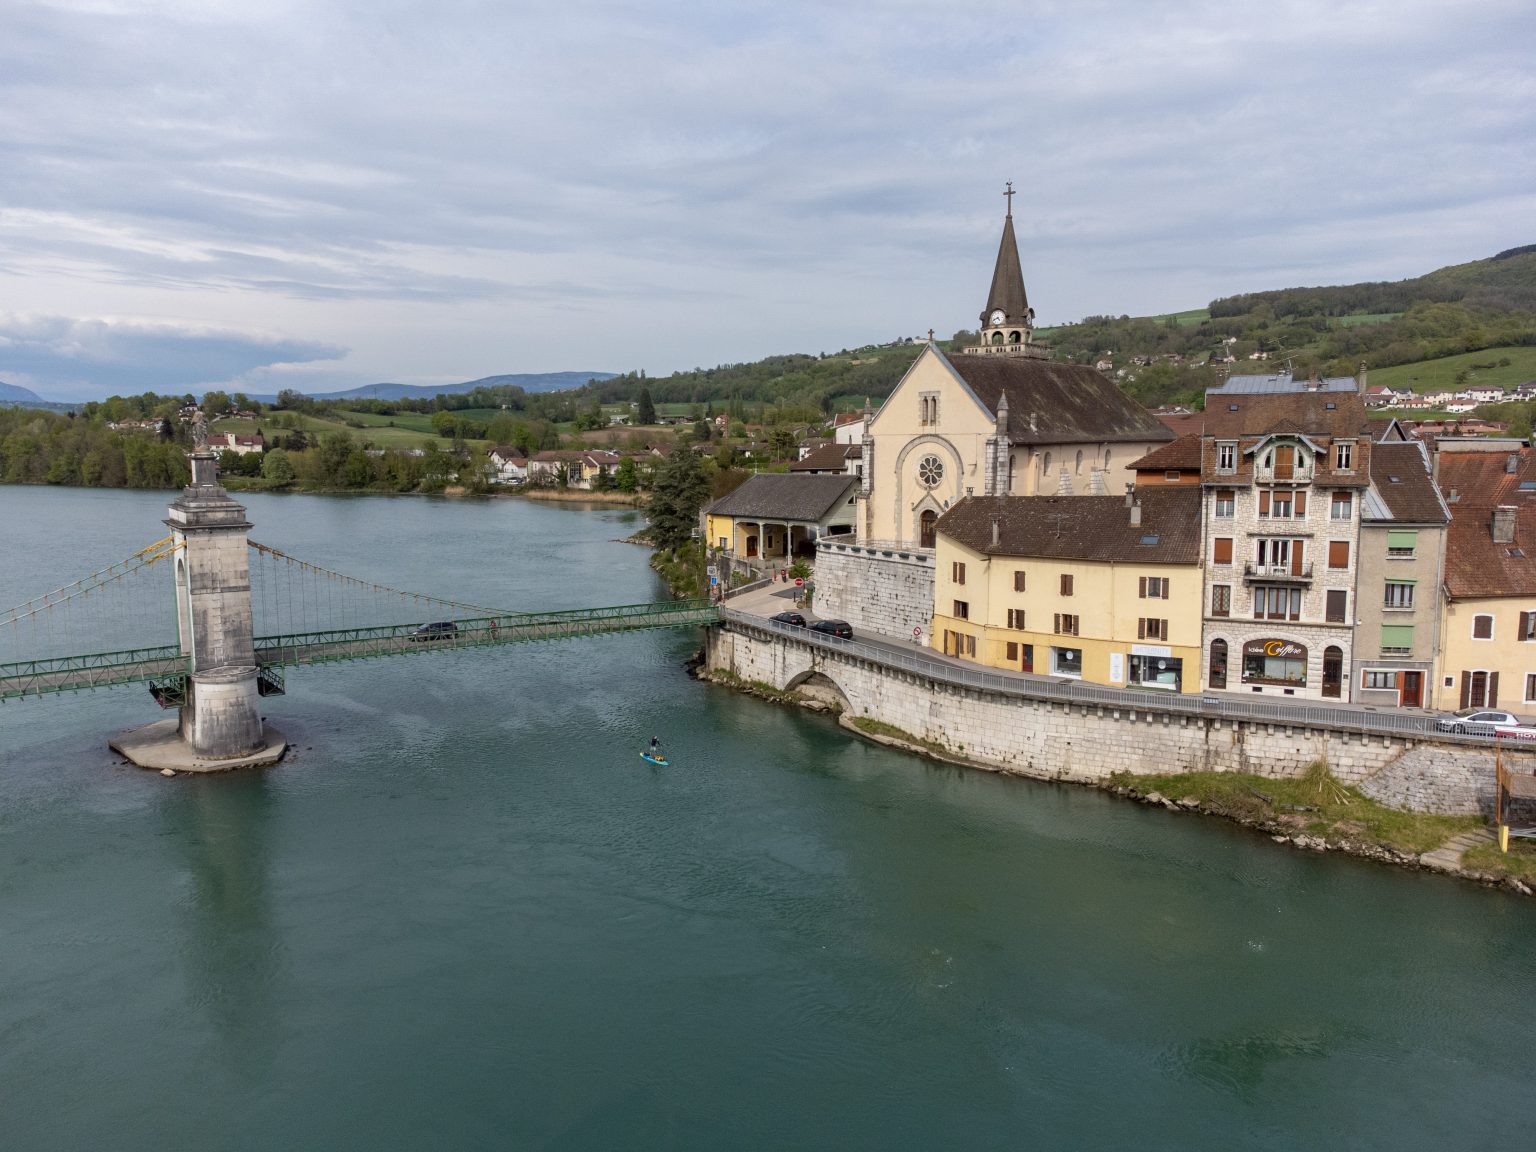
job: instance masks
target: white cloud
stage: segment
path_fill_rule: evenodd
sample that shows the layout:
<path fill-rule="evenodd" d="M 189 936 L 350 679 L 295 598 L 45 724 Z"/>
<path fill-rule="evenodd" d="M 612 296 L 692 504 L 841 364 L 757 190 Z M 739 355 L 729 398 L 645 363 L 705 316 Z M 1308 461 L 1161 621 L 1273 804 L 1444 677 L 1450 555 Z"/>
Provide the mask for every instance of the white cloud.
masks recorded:
<path fill-rule="evenodd" d="M 407 381 L 562 368 L 664 370 L 971 323 L 990 274 L 1005 178 L 1021 188 L 1016 210 L 1031 296 L 1044 318 L 1172 309 L 1301 274 L 1316 282 L 1406 276 L 1536 239 L 1536 104 L 1526 45 L 1536 41 L 1536 9 L 1518 2 L 1274 3 L 998 3 L 960 8 L 933 0 L 833 6 L 798 1 L 753 7 L 670 2 L 209 4 L 203 2 L 34 5 L 10 11 L 0 49 L 0 308 L 147 316 L 350 347 L 345 372 Z"/>

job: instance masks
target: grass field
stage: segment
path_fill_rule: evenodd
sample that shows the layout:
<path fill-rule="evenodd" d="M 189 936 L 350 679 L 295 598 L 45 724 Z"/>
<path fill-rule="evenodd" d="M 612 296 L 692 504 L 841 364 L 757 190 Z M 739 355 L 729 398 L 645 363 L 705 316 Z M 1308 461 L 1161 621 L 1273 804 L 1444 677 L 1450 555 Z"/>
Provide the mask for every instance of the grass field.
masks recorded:
<path fill-rule="evenodd" d="M 1395 388 L 1410 388 L 1419 393 L 1456 389 L 1455 378 L 1463 369 L 1470 373 L 1465 386 L 1510 387 L 1536 378 L 1536 347 L 1515 346 L 1495 348 L 1434 360 L 1370 370 L 1369 385 Z M 1498 366 L 1498 362 L 1507 357 L 1511 362 L 1506 366 Z M 1474 368 L 1474 365 L 1491 365 L 1495 367 Z"/>
<path fill-rule="evenodd" d="M 346 432 L 359 442 L 366 440 L 381 448 L 417 448 L 436 437 L 430 428 L 429 418 L 415 414 L 385 417 L 362 413 L 348 412 L 344 419 L 358 426 L 352 426 L 340 419 L 332 420 L 300 413 L 284 413 L 285 418 L 290 419 L 308 435 L 319 435 L 329 432 Z M 280 428 L 269 419 L 221 419 L 214 424 L 210 431 L 249 434 L 260 428 L 270 438 L 282 435 L 285 429 Z M 488 441 L 466 441 L 473 446 L 485 446 Z M 387 426 L 390 420 L 396 421 L 396 427 Z M 400 426 L 407 420 L 411 426 Z"/>

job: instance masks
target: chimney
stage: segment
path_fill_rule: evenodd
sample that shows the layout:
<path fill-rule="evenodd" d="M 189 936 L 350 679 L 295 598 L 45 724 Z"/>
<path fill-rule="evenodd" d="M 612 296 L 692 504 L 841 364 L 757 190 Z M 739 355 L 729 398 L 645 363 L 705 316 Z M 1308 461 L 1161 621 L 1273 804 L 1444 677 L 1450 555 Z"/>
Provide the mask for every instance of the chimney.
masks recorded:
<path fill-rule="evenodd" d="M 1135 485 L 1131 482 L 1127 482 L 1125 486 L 1125 505 L 1127 509 L 1132 508 L 1135 502 L 1134 497 L 1134 491 Z"/>
<path fill-rule="evenodd" d="M 996 515 L 991 518 L 991 546 L 994 550 L 999 547 L 1000 539 L 999 519 Z"/>
<path fill-rule="evenodd" d="M 1032 435 L 1038 432 L 1037 422 L 1037 417 L 1035 412 L 1031 410 L 1029 417 L 1029 428 Z"/>
<path fill-rule="evenodd" d="M 1320 382 L 1317 368 L 1314 366 L 1309 369 L 1308 381 L 1307 384 L 1308 390 L 1317 391 L 1320 386 Z"/>
<path fill-rule="evenodd" d="M 1133 501 L 1130 506 L 1130 526 L 1137 527 L 1141 525 L 1142 515 L 1142 508 L 1139 501 Z"/>
<path fill-rule="evenodd" d="M 1368 384 L 1368 372 L 1366 363 L 1362 360 L 1359 364 L 1356 378 L 1358 391 L 1363 394 L 1367 390 Z"/>
<path fill-rule="evenodd" d="M 1500 505 L 1493 510 L 1491 530 L 1493 542 L 1499 544 L 1513 544 L 1515 537 L 1515 521 L 1517 509 L 1513 506 L 1507 505 Z"/>

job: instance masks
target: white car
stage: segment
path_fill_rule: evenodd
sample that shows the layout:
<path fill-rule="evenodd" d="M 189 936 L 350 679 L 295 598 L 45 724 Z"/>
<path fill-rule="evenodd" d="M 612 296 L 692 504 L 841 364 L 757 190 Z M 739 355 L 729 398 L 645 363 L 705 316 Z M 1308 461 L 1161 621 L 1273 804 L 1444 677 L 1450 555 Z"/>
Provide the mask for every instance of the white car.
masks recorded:
<path fill-rule="evenodd" d="M 1536 731 L 1525 729 L 1520 720 L 1507 711 L 1489 709 L 1467 708 L 1437 720 L 1436 727 L 1440 731 L 1468 735 L 1495 736 L 1517 736 L 1536 737 Z"/>

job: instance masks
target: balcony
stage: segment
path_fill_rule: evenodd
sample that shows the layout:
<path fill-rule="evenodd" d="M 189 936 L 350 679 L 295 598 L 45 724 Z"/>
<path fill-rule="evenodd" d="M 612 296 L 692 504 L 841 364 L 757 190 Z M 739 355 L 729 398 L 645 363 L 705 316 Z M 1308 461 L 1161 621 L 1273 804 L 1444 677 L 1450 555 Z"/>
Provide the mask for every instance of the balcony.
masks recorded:
<path fill-rule="evenodd" d="M 1249 562 L 1244 564 L 1244 583 L 1251 585 L 1256 583 L 1294 585 L 1309 585 L 1313 578 L 1313 565 L 1309 563 L 1300 566 L 1298 570 L 1291 564 L 1272 565 Z"/>

